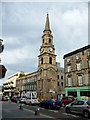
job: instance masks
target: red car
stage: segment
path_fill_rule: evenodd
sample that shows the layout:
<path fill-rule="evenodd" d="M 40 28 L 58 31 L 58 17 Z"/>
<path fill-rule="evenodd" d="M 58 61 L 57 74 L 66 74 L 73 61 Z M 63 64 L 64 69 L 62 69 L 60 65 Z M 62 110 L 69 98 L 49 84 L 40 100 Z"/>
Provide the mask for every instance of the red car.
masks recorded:
<path fill-rule="evenodd" d="M 61 100 L 62 106 L 64 107 L 68 104 L 74 101 L 75 100 L 74 97 L 64 96 Z"/>

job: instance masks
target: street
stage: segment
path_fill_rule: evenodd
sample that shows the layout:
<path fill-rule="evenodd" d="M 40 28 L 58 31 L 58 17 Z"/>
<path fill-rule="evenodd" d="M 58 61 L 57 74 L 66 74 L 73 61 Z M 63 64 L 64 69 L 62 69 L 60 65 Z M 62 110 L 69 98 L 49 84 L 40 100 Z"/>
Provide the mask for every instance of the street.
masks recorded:
<path fill-rule="evenodd" d="M 60 120 L 64 119 L 64 120 L 68 119 L 69 120 L 71 119 L 76 120 L 76 119 L 78 120 L 82 119 L 80 120 L 89 120 L 85 118 L 84 118 L 80 115 L 73 114 L 69 114 L 65 112 L 65 108 L 60 108 L 60 110 L 54 110 L 42 108 L 37 106 L 23 105 L 23 110 L 20 110 L 20 106 L 19 108 L 20 104 L 18 103 L 10 102 L 8 101 L 4 101 L 6 102 L 2 102 L 2 118 L 3 118 L 2 120 L 6 119 L 8 120 L 8 119 L 12 120 L 12 119 L 16 120 L 14 119 L 18 119 L 20 120 L 20 117 L 22 120 L 22 118 L 26 120 L 26 119 L 30 119 L 34 120 L 33 119 L 37 120 L 41 119 L 42 120 L 42 119 L 47 120 Z M 35 111 L 38 107 L 40 109 L 39 112 L 41 114 L 35 115 Z"/>

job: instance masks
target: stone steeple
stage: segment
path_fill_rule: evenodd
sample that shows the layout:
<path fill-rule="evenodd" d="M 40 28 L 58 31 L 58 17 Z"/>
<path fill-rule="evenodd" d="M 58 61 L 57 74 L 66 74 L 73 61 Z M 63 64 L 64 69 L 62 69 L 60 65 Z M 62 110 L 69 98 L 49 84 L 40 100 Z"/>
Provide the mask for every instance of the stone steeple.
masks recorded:
<path fill-rule="evenodd" d="M 53 43 L 53 37 L 51 33 L 49 21 L 49 17 L 48 12 L 46 18 L 45 28 L 43 32 L 42 39 L 42 45 L 40 47 L 40 55 L 38 57 L 38 75 L 37 86 L 37 90 L 39 98 L 42 99 L 40 98 L 46 99 L 51 97 L 49 91 L 52 90 L 56 92 L 57 92 L 57 75 L 56 60 L 55 49 Z M 55 94 L 56 95 L 55 93 L 53 97 L 55 98 Z"/>
<path fill-rule="evenodd" d="M 49 18 L 49 14 L 47 12 L 46 21 L 44 33 L 46 31 L 50 31 L 51 33 L 50 27 Z"/>
<path fill-rule="evenodd" d="M 46 22 L 45 29 L 46 30 L 50 30 L 49 20 L 49 16 L 47 12 Z"/>

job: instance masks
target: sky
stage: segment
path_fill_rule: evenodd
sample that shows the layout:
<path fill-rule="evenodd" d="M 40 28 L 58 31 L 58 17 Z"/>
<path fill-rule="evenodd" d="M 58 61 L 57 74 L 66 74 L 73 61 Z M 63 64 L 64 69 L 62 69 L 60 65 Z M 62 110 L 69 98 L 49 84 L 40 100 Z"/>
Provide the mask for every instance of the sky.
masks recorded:
<path fill-rule="evenodd" d="M 1 11 L 2 15 L 1 19 L 0 19 L 2 23 L 2 33 L 1 37 L 4 41 L 3 40 L 4 47 L 4 51 L 2 52 L 0 56 L 2 61 L 1 62 L 7 69 L 6 75 L 5 77 L 0 83 L 1 84 L 11 75 L 19 71 L 30 72 L 30 73 L 35 72 L 37 71 L 38 65 L 38 56 L 40 53 L 39 49 L 42 44 L 42 39 L 43 31 L 45 27 L 47 9 L 48 7 L 49 18 L 50 24 L 50 28 L 52 32 L 53 38 L 53 43 L 55 47 L 55 53 L 57 56 L 55 61 L 60 62 L 61 67 L 64 67 L 64 61 L 63 56 L 68 53 L 85 46 L 88 45 L 88 3 L 86 2 L 35 2 L 2 2 L 2 7 Z"/>

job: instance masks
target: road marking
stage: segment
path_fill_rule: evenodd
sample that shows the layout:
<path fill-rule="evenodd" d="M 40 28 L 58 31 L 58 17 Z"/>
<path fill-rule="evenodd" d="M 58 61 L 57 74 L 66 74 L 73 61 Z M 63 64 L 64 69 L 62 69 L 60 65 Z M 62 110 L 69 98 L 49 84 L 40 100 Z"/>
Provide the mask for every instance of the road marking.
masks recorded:
<path fill-rule="evenodd" d="M 30 112 L 35 113 L 35 111 L 29 109 L 23 108 L 26 110 Z"/>
<path fill-rule="evenodd" d="M 47 110 L 50 111 L 57 112 L 59 111 L 51 110 Z"/>
<path fill-rule="evenodd" d="M 48 117 L 49 118 L 56 119 L 56 118 L 48 115 L 40 114 L 41 115 L 47 118 Z"/>
<path fill-rule="evenodd" d="M 48 118 L 56 119 L 56 118 L 51 116 L 42 114 L 40 113 L 41 116 Z M 24 108 L 26 110 L 31 112 L 35 114 L 35 111 Z"/>
<path fill-rule="evenodd" d="M 45 110 L 45 108 L 41 108 L 39 109 Z"/>
<path fill-rule="evenodd" d="M 75 117 L 79 117 L 79 116 L 67 113 L 63 113 L 63 114 L 68 115 Z"/>

